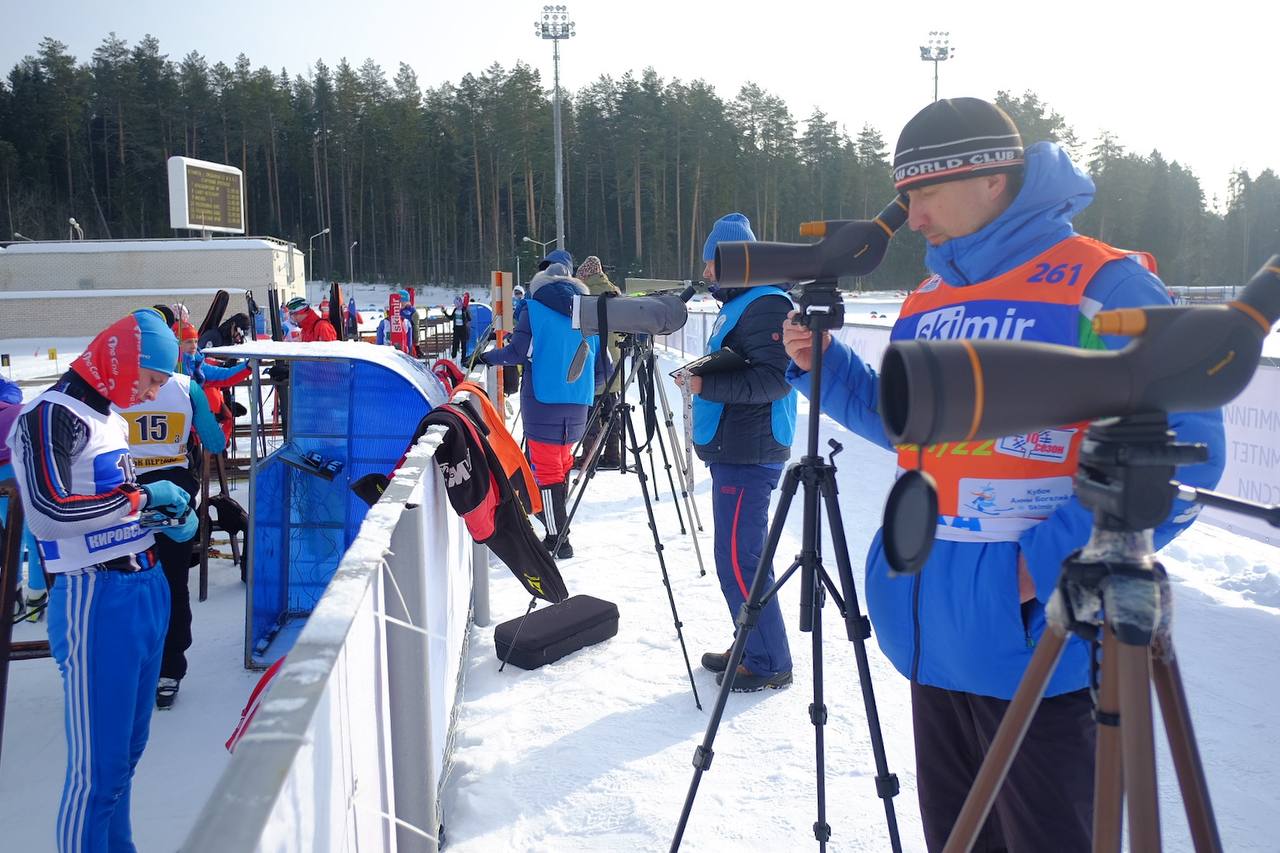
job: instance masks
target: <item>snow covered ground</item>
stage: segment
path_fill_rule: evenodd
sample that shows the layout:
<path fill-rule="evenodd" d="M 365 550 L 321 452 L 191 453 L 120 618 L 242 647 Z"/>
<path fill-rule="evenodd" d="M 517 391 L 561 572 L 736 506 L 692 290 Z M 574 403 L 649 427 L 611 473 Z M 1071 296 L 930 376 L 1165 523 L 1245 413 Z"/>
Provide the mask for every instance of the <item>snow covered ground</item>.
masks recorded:
<path fill-rule="evenodd" d="M 240 712 L 260 674 L 243 670 L 244 588 L 230 560 L 210 560 L 209 598 L 202 603 L 197 600 L 198 570 L 191 571 L 193 647 L 188 652 L 189 671 L 173 709 L 153 714 L 149 743 L 134 778 L 132 801 L 134 842 L 141 851 L 175 850 L 182 841 L 230 757 L 223 745 L 238 721 Z M 0 770 L 0 826 L 4 826 L 0 849 L 7 851 L 53 851 L 53 833 L 66 761 L 61 680 L 56 666 L 49 658 L 11 663 Z M 45 621 L 36 624 L 22 623 L 15 627 L 14 640 L 47 639 Z"/>
<path fill-rule="evenodd" d="M 588 851 L 666 849 L 677 821 L 716 690 L 713 677 L 698 667 L 700 653 L 729 646 L 732 620 L 718 589 L 711 552 L 709 477 L 699 466 L 697 494 L 706 532 L 700 541 L 708 575 L 699 578 L 690 539 L 679 534 L 674 505 L 658 455 L 661 490 L 654 508 L 703 712 L 695 707 L 635 476 L 602 471 L 590 485 L 571 535 L 579 557 L 561 564 L 569 590 L 615 601 L 622 612 L 618 636 L 538 671 L 498 670 L 492 627 L 474 628 L 453 770 L 446 787 L 444 820 L 450 850 Z M 1225 850 L 1274 850 L 1280 833 L 1280 740 L 1275 733 L 1280 691 L 1280 550 L 1200 523 L 1162 553 L 1175 582 L 1175 635 Z M 811 849 L 814 814 L 813 731 L 806 708 L 812 700 L 810 637 L 797 631 L 799 581 L 791 581 L 780 594 L 796 665 L 796 684 L 787 691 L 731 696 L 685 837 L 685 850 Z M 243 587 L 229 562 L 212 562 L 210 600 L 196 604 L 191 669 L 174 710 L 157 714 L 134 786 L 133 825 L 140 850 L 174 849 L 182 840 L 228 758 L 222 747 L 257 676 L 242 669 Z M 0 814 L 5 850 L 48 850 L 64 765 L 60 680 L 52 662 L 45 660 L 13 663 L 0 774 Z M 874 767 L 851 648 L 830 604 L 824 618 L 828 819 L 833 829 L 831 850 L 887 850 L 883 806 L 874 793 Z M 846 448 L 837 458 L 843 515 L 861 597 L 860 565 L 892 478 L 894 459 L 824 419 L 822 441 L 835 437 Z M 890 770 L 903 782 L 895 804 L 905 849 L 921 851 L 907 682 L 881 656 L 873 638 L 868 647 Z M 1168 850 L 1191 849 L 1171 768 L 1161 740 L 1162 817 Z M 528 599 L 505 567 L 490 569 L 494 624 L 523 614 Z M 794 504 L 779 551 L 778 569 L 785 568 L 798 549 L 802 508 Z M 44 625 L 18 625 L 17 640 L 40 636 Z"/>
<path fill-rule="evenodd" d="M 619 636 L 538 671 L 497 671 L 492 628 L 475 629 L 454 773 L 447 793 L 445 819 L 450 848 L 458 851 L 519 850 L 664 850 L 670 842 L 692 774 L 691 760 L 709 716 L 695 708 L 635 479 L 607 471 L 596 476 L 571 533 L 579 557 L 561 564 L 569 589 L 618 602 L 621 613 Z M 1162 559 L 1175 580 L 1175 637 L 1225 850 L 1274 850 L 1280 819 L 1274 807 L 1280 780 L 1274 709 L 1280 701 L 1280 550 L 1200 524 L 1164 551 Z M 682 849 L 809 849 L 815 815 L 810 636 L 798 632 L 798 581 L 791 581 L 780 594 L 796 668 L 795 685 L 787 691 L 731 696 L 715 744 L 715 760 L 702 780 Z M 827 706 L 827 800 L 833 850 L 886 850 L 887 834 L 882 803 L 874 794 L 874 766 L 852 650 L 830 604 L 826 611 L 823 655 Z M 699 579 L 689 539 L 680 537 L 669 491 L 656 509 L 667 563 L 703 708 L 710 710 L 716 690 L 713 676 L 696 665 L 702 652 L 727 648 L 732 626 L 711 566 L 710 529 L 702 544 L 709 575 Z M 837 459 L 843 516 L 862 599 L 860 568 L 893 475 L 893 458 L 823 418 L 822 441 L 835 437 L 846 449 Z M 894 800 L 905 850 L 923 850 L 915 791 L 908 683 L 887 663 L 872 639 L 868 647 L 890 770 L 900 776 L 903 792 Z M 1162 817 L 1167 850 L 1191 850 L 1168 753 L 1161 740 Z M 495 623 L 521 615 L 528 600 L 502 567 L 492 570 L 492 607 Z M 785 568 L 798 550 L 802 513 L 797 502 L 790 513 L 776 568 Z M 709 480 L 702 470 L 697 492 L 707 522 Z"/>

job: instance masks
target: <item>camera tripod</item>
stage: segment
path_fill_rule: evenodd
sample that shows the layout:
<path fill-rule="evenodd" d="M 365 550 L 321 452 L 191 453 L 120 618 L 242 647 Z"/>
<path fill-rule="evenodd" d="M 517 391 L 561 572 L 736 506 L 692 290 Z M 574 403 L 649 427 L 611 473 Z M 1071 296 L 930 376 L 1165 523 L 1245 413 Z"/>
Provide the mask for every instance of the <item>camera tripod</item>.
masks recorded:
<path fill-rule="evenodd" d="M 701 578 L 706 575 L 698 535 L 685 526 L 685 513 L 698 532 L 704 531 L 693 495 L 692 469 L 681 463 L 680 442 L 675 430 L 673 416 L 663 384 L 658 378 L 651 338 L 647 335 L 627 334 L 621 342 L 619 363 L 614 365 L 605 388 L 611 388 L 629 360 L 631 365 L 621 386 L 618 402 L 625 402 L 627 389 L 633 381 L 639 390 L 641 406 L 645 420 L 646 442 L 641 448 L 647 451 L 654 483 L 653 501 L 660 502 L 653 448 L 655 440 L 659 447 L 673 498 L 681 536 L 690 536 Z M 609 436 L 624 431 L 616 417 L 623 416 L 630 420 L 630 414 L 620 415 L 615 411 L 617 404 L 607 392 L 592 408 L 579 448 L 585 448 L 581 469 L 572 482 L 571 509 L 563 528 L 567 531 L 588 483 L 594 477 Z M 657 428 L 657 405 L 661 403 L 666 439 Z M 625 474 L 628 470 L 624 453 L 619 470 Z M 673 466 L 680 485 L 678 496 L 672 472 Z M 641 473 L 638 459 L 634 470 Z M 668 442 L 671 446 L 670 456 L 667 449 Z M 681 500 L 686 508 L 681 512 Z M 670 457 L 676 458 L 674 467 Z"/>
<path fill-rule="evenodd" d="M 627 393 L 644 363 L 643 346 L 632 334 L 623 343 L 622 356 L 611 372 L 605 386 L 610 388 L 630 356 L 631 364 L 620 387 L 619 401 L 606 413 L 583 466 L 584 482 L 577 492 L 573 503 L 551 549 L 553 556 L 557 553 L 567 534 L 590 479 L 594 476 L 609 433 L 614 429 L 623 430 L 624 443 L 633 456 L 635 472 L 639 481 L 654 547 L 696 707 L 702 709 L 682 630 L 683 624 L 680 619 L 663 553 L 664 547 L 659 534 L 648 485 L 648 476 L 644 470 L 641 457 L 642 447 L 637 436 L 631 415 L 633 407 L 627 400 Z M 510 645 L 514 649 L 524 622 L 536 604 L 536 598 L 531 598 L 529 606 L 516 631 Z M 698 546 L 696 534 L 691 531 L 696 553 Z M 598 415 L 589 419 L 588 427 L 599 420 Z M 686 530 L 681 522 L 682 534 Z"/>
<path fill-rule="evenodd" d="M 1160 704 L 1196 852 L 1222 850 L 1170 632 L 1172 598 L 1165 570 L 1154 558 L 1153 529 L 1168 517 L 1175 496 L 1241 509 L 1232 499 L 1170 483 L 1175 466 L 1207 459 L 1205 446 L 1174 443 L 1163 413 L 1095 421 L 1089 428 L 1082 446 L 1075 494 L 1094 514 L 1094 531 L 1085 547 L 1068 557 L 1045 612 L 1048 623 L 980 769 L 944 849 L 949 853 L 972 849 L 1072 632 L 1093 644 L 1091 681 L 1097 725 L 1093 834 L 1093 851 L 1119 853 L 1122 834 L 1122 806 L 1127 805 L 1131 850 L 1159 851 L 1160 839 L 1151 684 Z M 1258 507 L 1273 516 L 1275 509 Z"/>
<path fill-rule="evenodd" d="M 696 748 L 693 763 L 695 770 L 670 848 L 673 853 L 679 849 L 703 773 L 711 767 L 714 740 L 749 636 L 766 605 L 798 570 L 801 584 L 800 631 L 811 632 L 813 700 L 808 715 L 814 727 L 817 820 L 813 825 L 814 836 L 823 852 L 832 833 L 826 814 L 824 730 L 828 714 L 824 698 L 822 655 L 822 608 L 829 592 L 844 621 L 847 638 L 853 642 L 877 774 L 876 789 L 884 803 L 891 847 L 896 853 L 901 847 L 892 798 L 899 792 L 898 778 L 889 772 L 872 684 L 865 642 L 871 633 L 869 619 L 860 613 L 838 500 L 834 458 L 843 448 L 831 439 L 831 463 L 822 458 L 818 445 L 824 332 L 842 326 L 843 305 L 834 280 L 819 280 L 808 285 L 800 298 L 799 322 L 810 329 L 813 341 L 807 452 L 800 462 L 790 464 L 783 477 L 780 496 L 748 597 L 736 620 L 735 639 L 703 742 Z M 801 482 L 804 486 L 802 550 L 776 583 L 765 589 L 790 505 Z M 825 507 L 838 569 L 840 589 L 822 566 L 819 508 L 820 497 Z"/>

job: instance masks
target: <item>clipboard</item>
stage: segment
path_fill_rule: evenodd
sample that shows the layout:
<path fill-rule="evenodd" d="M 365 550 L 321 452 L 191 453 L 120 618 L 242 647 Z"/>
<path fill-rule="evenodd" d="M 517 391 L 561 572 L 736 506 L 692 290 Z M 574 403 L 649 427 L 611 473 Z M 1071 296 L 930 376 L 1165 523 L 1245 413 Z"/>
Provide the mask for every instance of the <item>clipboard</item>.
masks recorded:
<path fill-rule="evenodd" d="M 698 376 L 742 370 L 750 366 L 750 362 L 736 351 L 726 347 L 717 350 L 685 364 L 668 374 L 673 378 L 680 373 Z"/>

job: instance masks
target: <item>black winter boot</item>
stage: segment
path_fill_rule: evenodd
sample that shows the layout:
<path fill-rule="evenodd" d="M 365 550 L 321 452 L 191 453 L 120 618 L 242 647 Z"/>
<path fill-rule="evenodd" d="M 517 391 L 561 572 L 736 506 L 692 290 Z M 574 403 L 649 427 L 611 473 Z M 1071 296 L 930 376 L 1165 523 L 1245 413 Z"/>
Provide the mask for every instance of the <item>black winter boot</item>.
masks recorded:
<path fill-rule="evenodd" d="M 566 506 L 568 485 L 566 481 L 541 488 L 543 503 L 543 522 L 547 529 L 547 536 L 544 540 L 544 546 L 550 551 L 566 524 L 568 515 Z M 574 557 L 573 548 L 566 537 L 553 556 L 562 560 Z"/>

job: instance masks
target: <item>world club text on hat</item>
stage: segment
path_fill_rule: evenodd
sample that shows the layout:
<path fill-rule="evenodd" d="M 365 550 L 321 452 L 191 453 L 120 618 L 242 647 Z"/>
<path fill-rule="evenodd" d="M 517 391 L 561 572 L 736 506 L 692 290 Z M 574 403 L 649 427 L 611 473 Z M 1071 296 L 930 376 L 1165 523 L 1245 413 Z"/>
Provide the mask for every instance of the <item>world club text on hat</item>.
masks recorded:
<path fill-rule="evenodd" d="M 940 100 L 922 109 L 906 125 L 900 135 L 894 154 L 893 175 L 895 189 L 902 191 L 939 183 L 1020 169 L 1024 162 L 1023 142 L 1017 127 L 1009 116 L 995 104 L 976 98 L 966 97 Z"/>

